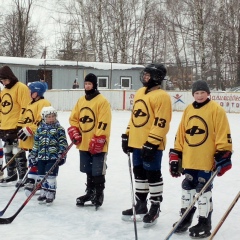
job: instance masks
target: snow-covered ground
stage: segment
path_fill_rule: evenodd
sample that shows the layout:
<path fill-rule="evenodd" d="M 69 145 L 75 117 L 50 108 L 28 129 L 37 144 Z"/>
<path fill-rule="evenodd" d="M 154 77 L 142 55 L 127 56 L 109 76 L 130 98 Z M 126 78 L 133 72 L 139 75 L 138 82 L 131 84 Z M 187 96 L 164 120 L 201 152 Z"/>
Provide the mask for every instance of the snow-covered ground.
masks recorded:
<path fill-rule="evenodd" d="M 132 200 L 131 196 L 130 179 L 127 155 L 122 152 L 121 145 L 121 134 L 125 131 L 130 115 L 130 111 L 113 111 L 111 138 L 107 164 L 108 164 L 106 179 L 105 200 L 103 206 L 97 211 L 91 207 L 80 208 L 75 206 L 75 199 L 84 193 L 85 189 L 85 174 L 79 172 L 79 155 L 75 147 L 71 148 L 69 152 L 66 164 L 61 167 L 58 178 L 58 184 L 57 195 L 54 204 L 48 207 L 37 203 L 37 196 L 33 196 L 31 200 L 20 213 L 11 224 L 0 226 L 0 233 L 1 239 L 12 240 L 73 240 L 77 239 L 100 240 L 135 240 L 134 227 L 133 223 L 123 222 L 121 219 L 121 211 L 131 207 Z M 172 224 L 179 219 L 179 212 L 181 200 L 181 184 L 182 178 L 175 179 L 170 176 L 168 169 L 168 151 L 173 145 L 175 135 L 182 113 L 180 112 L 174 112 L 170 130 L 168 136 L 168 144 L 163 156 L 162 167 L 162 171 L 164 179 L 164 193 L 160 216 L 156 225 L 148 229 L 143 228 L 141 223 L 137 223 L 138 240 L 163 240 L 168 234 L 172 227 Z M 240 189 L 240 123 L 240 114 L 228 114 L 231 127 L 234 151 L 232 159 L 233 167 L 231 170 L 221 177 L 216 177 L 214 182 L 213 197 L 214 209 L 212 221 L 213 230 L 233 200 Z M 235 240 L 239 239 L 240 231 L 239 225 L 240 207 L 240 200 L 235 206 L 222 226 L 216 235 L 214 239 L 221 240 Z M 22 189 L 16 196 L 14 200 L 8 209 L 2 217 L 8 217 L 13 215 L 16 210 L 20 207 L 26 198 Z M 4 208 L 15 190 L 14 186 L 5 188 L 0 188 L 0 211 Z M 67 129 L 70 112 L 59 112 L 58 118 L 61 124 Z M 172 235 L 171 239 L 180 240 L 190 239 L 187 233 L 180 235 Z M 193 224 L 197 223 L 197 214 L 195 214 Z"/>

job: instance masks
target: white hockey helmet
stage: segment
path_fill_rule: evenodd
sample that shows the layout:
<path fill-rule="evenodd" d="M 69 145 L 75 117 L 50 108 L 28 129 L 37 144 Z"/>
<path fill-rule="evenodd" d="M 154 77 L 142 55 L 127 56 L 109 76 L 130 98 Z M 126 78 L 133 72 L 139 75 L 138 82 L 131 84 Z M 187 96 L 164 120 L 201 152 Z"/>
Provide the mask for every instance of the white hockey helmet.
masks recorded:
<path fill-rule="evenodd" d="M 46 123 L 46 116 L 50 114 L 55 114 L 55 115 L 57 119 L 57 111 L 51 106 L 47 106 L 49 107 L 43 107 L 41 111 L 41 116 L 44 122 L 45 121 Z"/>

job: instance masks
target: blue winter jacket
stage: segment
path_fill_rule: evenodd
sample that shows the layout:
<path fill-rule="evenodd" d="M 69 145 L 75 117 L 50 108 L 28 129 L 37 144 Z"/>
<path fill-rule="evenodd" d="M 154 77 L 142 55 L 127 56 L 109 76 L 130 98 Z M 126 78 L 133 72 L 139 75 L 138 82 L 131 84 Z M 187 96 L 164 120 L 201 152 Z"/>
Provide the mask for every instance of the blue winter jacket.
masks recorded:
<path fill-rule="evenodd" d="M 63 152 L 65 152 L 68 146 L 66 135 L 64 128 L 60 125 L 58 121 L 56 123 L 52 124 L 46 124 L 43 120 L 35 133 L 34 140 L 34 145 L 32 150 L 29 155 L 29 159 L 31 159 L 31 161 L 36 163 L 39 160 L 56 160 L 61 156 Z M 65 161 L 66 156 L 65 158 L 63 158 L 61 162 Z"/>

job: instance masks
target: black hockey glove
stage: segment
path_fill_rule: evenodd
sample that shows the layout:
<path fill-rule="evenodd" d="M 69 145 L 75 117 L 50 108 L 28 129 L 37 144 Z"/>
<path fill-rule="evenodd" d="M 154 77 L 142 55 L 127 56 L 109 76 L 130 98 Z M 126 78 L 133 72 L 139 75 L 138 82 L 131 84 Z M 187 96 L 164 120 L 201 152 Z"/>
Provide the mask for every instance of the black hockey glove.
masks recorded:
<path fill-rule="evenodd" d="M 231 155 L 232 155 L 231 151 L 218 151 L 220 152 L 216 152 L 214 156 L 215 162 L 215 166 L 214 170 L 218 169 L 219 168 L 220 170 L 217 176 L 222 176 L 224 173 L 232 168 Z"/>
<path fill-rule="evenodd" d="M 169 169 L 170 173 L 172 176 L 173 177 L 180 177 L 181 175 L 181 171 L 179 170 L 181 167 L 182 156 L 182 152 L 178 151 L 174 149 L 170 149 L 169 154 Z"/>
<path fill-rule="evenodd" d="M 128 152 L 132 152 L 133 150 L 133 148 L 129 147 L 128 144 L 128 135 L 126 134 L 122 134 L 121 138 L 122 136 L 122 149 L 124 153 L 128 154 Z"/>
<path fill-rule="evenodd" d="M 66 158 L 62 158 L 64 159 L 61 159 L 58 165 L 59 166 L 63 166 L 61 165 L 65 164 L 66 160 Z"/>
<path fill-rule="evenodd" d="M 142 157 L 144 161 L 149 162 L 153 161 L 154 159 L 155 154 L 158 148 L 158 145 L 156 145 L 152 144 L 147 141 L 143 146 L 142 148 L 141 157 Z"/>

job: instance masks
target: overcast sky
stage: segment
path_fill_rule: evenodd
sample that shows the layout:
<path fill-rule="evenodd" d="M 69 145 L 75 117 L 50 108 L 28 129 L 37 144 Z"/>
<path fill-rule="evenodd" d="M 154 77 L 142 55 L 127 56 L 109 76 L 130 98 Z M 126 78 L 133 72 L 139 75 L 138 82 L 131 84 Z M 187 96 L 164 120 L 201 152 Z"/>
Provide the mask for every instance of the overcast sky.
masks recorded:
<path fill-rule="evenodd" d="M 43 37 L 42 46 L 46 46 L 48 47 L 47 56 L 49 58 L 53 58 L 56 54 L 56 49 L 58 49 L 56 45 L 56 37 L 59 32 L 58 27 L 54 19 L 58 17 L 57 6 L 57 0 L 34 0 L 35 2 L 31 12 L 32 14 L 31 16 L 34 23 L 34 24 L 38 26 L 38 30 L 41 34 L 42 39 Z M 3 0 L 5 1 L 1 1 L 1 8 L 0 12 L 3 16 L 8 13 L 12 9 L 13 5 L 13 1 L 11 0 Z M 25 1 L 27 0 L 23 0 L 21 1 Z"/>

